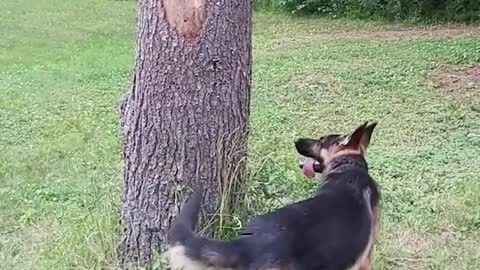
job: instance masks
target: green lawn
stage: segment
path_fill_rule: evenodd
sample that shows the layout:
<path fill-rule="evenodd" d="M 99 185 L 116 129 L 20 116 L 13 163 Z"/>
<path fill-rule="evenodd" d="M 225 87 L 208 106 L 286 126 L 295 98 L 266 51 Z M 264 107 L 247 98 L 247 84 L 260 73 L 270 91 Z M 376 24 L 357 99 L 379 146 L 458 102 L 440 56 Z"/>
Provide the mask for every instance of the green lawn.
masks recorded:
<path fill-rule="evenodd" d="M 381 239 L 375 254 L 375 269 L 480 269 L 480 93 L 466 99 L 444 96 L 435 86 L 432 75 L 437 64 L 445 63 L 463 65 L 480 61 L 480 35 L 474 37 L 382 38 L 367 33 L 396 29 L 400 26 L 340 20 L 310 19 L 294 19 L 279 15 L 256 14 L 254 38 L 254 82 L 252 94 L 251 170 L 257 172 L 251 187 L 264 186 L 275 198 L 267 201 L 252 191 L 250 198 L 275 206 L 310 195 L 317 184 L 302 177 L 293 143 L 298 136 L 317 136 L 325 132 L 345 132 L 367 119 L 380 121 L 369 152 L 371 172 L 382 187 L 383 199 Z M 112 269 L 115 248 L 118 242 L 121 189 L 121 153 L 117 123 L 117 105 L 128 84 L 134 57 L 135 1 L 83 0 L 1 0 L 0 5 L 0 184 L 0 269 Z"/>

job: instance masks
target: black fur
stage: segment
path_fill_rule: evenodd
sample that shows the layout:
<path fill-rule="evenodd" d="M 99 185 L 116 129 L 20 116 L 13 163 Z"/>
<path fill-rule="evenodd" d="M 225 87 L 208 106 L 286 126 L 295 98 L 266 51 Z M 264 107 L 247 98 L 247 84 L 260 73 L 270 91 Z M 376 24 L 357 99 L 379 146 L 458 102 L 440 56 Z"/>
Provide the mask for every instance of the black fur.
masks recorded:
<path fill-rule="evenodd" d="M 352 266 L 364 251 L 368 243 L 373 226 L 371 216 L 372 208 L 378 205 L 380 196 L 376 183 L 368 174 L 368 166 L 363 156 L 341 156 L 331 161 L 332 168 L 314 197 L 300 202 L 289 205 L 254 219 L 237 239 L 230 241 L 219 241 L 193 236 L 194 227 L 200 207 L 201 194 L 197 191 L 187 202 L 170 230 L 169 239 L 171 247 L 182 246 L 188 259 L 199 262 L 205 266 L 230 268 L 242 270 L 265 269 L 314 270 L 345 270 Z M 365 202 L 364 191 L 369 191 L 370 203 Z M 298 144 L 300 154 L 303 146 Z M 306 157 L 312 154 L 305 150 Z"/>

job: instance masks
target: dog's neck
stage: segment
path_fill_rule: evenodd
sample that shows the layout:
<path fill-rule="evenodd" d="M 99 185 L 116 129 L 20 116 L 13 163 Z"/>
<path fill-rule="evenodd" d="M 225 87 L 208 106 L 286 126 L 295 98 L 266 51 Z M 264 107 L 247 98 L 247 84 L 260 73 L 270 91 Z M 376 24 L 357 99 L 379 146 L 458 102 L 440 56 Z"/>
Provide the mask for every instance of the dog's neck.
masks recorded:
<path fill-rule="evenodd" d="M 331 174 L 341 173 L 347 170 L 352 169 L 359 169 L 368 172 L 368 165 L 366 159 L 361 155 L 345 155 L 336 157 L 331 160 L 328 165 L 328 168 L 322 176 L 325 179 Z"/>

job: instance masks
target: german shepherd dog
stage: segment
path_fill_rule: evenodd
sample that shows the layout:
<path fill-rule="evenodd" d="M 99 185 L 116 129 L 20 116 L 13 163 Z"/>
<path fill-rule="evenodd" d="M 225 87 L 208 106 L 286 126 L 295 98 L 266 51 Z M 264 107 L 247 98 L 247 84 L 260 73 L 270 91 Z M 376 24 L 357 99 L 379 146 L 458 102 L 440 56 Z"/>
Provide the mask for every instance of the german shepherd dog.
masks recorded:
<path fill-rule="evenodd" d="M 285 206 L 267 214 L 256 217 L 236 239 L 223 241 L 193 236 L 201 206 L 202 190 L 197 190 L 191 195 L 174 221 L 169 232 L 169 249 L 168 253 L 171 269 L 176 270 L 225 269 L 246 270 L 372 270 L 371 261 L 372 249 L 378 233 L 378 224 L 380 193 L 374 180 L 369 175 L 365 156 L 376 122 L 368 126 L 366 122 L 349 135 L 332 135 L 324 136 L 317 140 L 301 138 L 295 142 L 296 150 L 303 156 L 310 158 L 300 166 L 306 176 L 311 177 L 321 172 L 323 181 L 315 196 L 309 199 Z"/>

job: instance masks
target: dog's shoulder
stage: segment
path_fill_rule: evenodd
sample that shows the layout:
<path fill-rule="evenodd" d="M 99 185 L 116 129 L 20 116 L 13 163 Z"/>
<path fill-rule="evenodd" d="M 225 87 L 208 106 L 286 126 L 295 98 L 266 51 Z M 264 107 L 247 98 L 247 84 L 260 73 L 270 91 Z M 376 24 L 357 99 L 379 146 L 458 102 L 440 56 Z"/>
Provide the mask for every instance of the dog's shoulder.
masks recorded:
<path fill-rule="evenodd" d="M 340 171 L 333 172 L 327 176 L 324 180 L 324 184 L 320 187 L 319 191 L 324 190 L 336 190 L 348 189 L 352 191 L 360 198 L 363 191 L 367 188 L 371 189 L 374 194 L 378 193 L 378 186 L 374 179 L 370 175 L 367 170 L 362 169 L 354 166 L 348 166 Z"/>
<path fill-rule="evenodd" d="M 364 202 L 358 203 L 355 191 L 337 184 L 335 187 L 323 189 L 320 193 L 308 199 L 293 203 L 254 218 L 246 228 L 241 237 L 245 240 L 245 247 L 255 261 L 260 263 L 271 262 L 271 259 L 285 258 L 289 262 L 299 263 L 301 269 L 312 269 L 317 266 L 328 265 L 352 261 L 358 256 L 368 240 L 369 227 L 368 218 L 365 214 Z M 337 262 L 337 258 L 340 254 L 345 257 Z"/>

